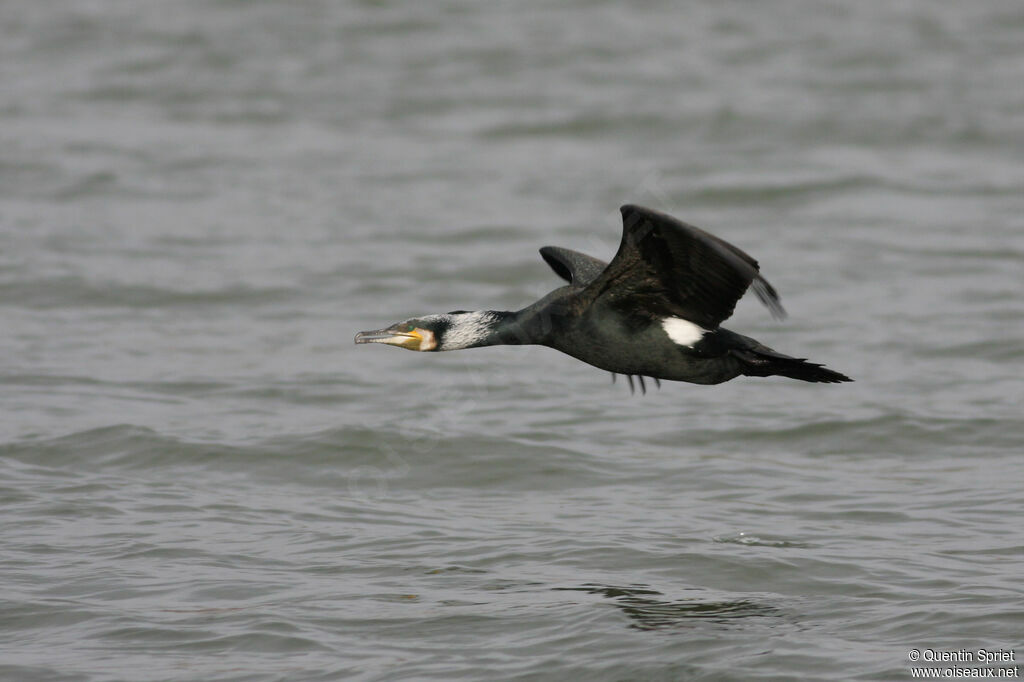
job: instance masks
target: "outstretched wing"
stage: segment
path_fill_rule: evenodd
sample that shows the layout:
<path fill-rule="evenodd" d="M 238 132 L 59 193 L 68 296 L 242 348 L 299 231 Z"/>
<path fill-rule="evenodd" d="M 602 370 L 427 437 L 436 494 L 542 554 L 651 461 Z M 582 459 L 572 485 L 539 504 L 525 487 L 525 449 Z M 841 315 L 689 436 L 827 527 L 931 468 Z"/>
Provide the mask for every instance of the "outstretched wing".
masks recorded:
<path fill-rule="evenodd" d="M 775 289 L 759 274 L 757 261 L 738 248 L 698 228 L 656 211 L 627 204 L 621 208 L 623 219 L 623 235 L 618 251 L 608 267 L 582 293 L 591 302 L 609 306 L 627 316 L 661 317 L 676 316 L 693 322 L 706 329 L 713 329 L 732 314 L 738 300 L 752 284 L 758 297 L 777 318 L 785 315 Z"/>
<path fill-rule="evenodd" d="M 608 263 L 579 252 L 559 247 L 546 246 L 540 249 L 540 254 L 553 270 L 557 274 L 571 284 L 578 286 L 585 286 L 594 280 L 604 271 Z"/>

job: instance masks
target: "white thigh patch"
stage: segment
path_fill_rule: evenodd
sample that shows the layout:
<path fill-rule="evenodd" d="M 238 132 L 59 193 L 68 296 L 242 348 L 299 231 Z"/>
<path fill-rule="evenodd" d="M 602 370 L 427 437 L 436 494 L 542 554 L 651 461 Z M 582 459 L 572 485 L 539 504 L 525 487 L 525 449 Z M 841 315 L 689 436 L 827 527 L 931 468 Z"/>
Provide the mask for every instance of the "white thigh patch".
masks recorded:
<path fill-rule="evenodd" d="M 671 340 L 678 344 L 692 348 L 696 343 L 700 341 L 707 330 L 691 322 L 681 318 L 673 317 L 662 319 L 662 326 L 665 331 Z"/>

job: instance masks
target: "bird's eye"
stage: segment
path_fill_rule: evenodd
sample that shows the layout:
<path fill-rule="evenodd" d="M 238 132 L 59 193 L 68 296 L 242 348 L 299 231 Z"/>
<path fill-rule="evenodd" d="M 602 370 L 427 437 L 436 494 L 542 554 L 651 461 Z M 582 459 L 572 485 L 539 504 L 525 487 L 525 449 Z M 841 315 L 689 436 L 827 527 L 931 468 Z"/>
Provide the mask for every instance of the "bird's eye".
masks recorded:
<path fill-rule="evenodd" d="M 405 327 L 404 331 L 407 332 L 412 332 L 415 328 L 416 327 L 412 324 L 407 324 Z"/>

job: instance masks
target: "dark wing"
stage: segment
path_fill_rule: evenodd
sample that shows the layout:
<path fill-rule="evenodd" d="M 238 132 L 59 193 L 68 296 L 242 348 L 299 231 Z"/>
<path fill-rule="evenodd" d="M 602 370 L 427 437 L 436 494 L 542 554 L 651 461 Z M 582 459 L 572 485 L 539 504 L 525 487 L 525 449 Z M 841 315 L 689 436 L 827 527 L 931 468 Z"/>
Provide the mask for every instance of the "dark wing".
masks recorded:
<path fill-rule="evenodd" d="M 590 303 L 600 302 L 629 317 L 654 317 L 676 316 L 689 320 L 707 329 L 713 329 L 732 314 L 737 302 L 751 284 L 758 297 L 777 318 L 785 315 L 774 288 L 759 275 L 757 261 L 734 246 L 698 228 L 656 211 L 637 206 L 627 205 L 621 208 L 623 219 L 623 234 L 619 249 L 609 266 L 583 293 Z"/>
<path fill-rule="evenodd" d="M 540 249 L 540 254 L 553 270 L 557 274 L 571 284 L 578 286 L 585 286 L 594 280 L 604 271 L 608 264 L 605 262 L 582 253 L 559 247 L 546 246 Z"/>

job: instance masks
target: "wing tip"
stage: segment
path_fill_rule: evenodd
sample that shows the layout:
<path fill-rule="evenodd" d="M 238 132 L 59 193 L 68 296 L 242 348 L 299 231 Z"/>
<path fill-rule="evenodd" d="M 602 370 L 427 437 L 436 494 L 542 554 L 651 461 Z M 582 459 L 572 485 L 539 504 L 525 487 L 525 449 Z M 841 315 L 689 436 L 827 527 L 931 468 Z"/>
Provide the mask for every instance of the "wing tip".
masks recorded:
<path fill-rule="evenodd" d="M 657 212 L 639 205 L 633 204 L 624 204 L 619 208 L 624 224 L 628 224 L 632 221 L 644 217 L 653 217 Z"/>
<path fill-rule="evenodd" d="M 773 318 L 777 320 L 782 320 L 786 318 L 788 314 L 782 305 L 779 295 L 773 286 L 759 274 L 754 279 L 752 283 L 752 287 L 756 296 L 768 309 Z"/>
<path fill-rule="evenodd" d="M 563 250 L 558 247 L 550 246 L 544 246 L 538 250 L 543 259 L 556 274 L 558 276 L 572 285 L 574 278 L 572 269 L 565 264 L 558 254 Z"/>

